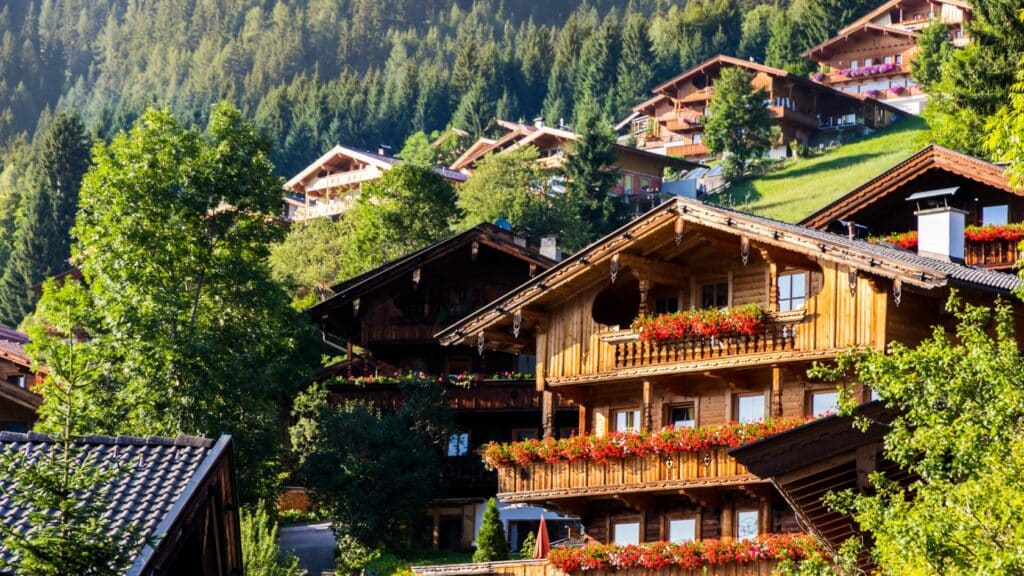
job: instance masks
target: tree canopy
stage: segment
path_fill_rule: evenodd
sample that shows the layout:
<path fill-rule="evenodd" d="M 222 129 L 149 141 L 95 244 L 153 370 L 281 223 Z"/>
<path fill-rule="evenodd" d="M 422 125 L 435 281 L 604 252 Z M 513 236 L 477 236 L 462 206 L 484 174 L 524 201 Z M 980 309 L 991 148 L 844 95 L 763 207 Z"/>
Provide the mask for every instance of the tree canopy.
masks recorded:
<path fill-rule="evenodd" d="M 752 85 L 752 75 L 742 68 L 724 68 L 720 76 L 714 83 L 714 90 L 709 103 L 709 113 L 704 121 L 705 127 L 704 138 L 708 150 L 713 153 L 725 153 L 726 177 L 730 179 L 742 174 L 748 160 L 768 151 L 771 146 L 771 121 L 764 103 L 768 93 L 763 89 L 754 89 Z"/>

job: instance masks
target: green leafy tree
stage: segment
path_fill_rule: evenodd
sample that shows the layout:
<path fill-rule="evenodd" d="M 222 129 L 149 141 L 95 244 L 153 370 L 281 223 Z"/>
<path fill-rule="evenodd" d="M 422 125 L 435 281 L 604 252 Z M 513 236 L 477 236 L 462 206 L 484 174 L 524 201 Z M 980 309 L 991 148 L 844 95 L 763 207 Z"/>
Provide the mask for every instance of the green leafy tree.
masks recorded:
<path fill-rule="evenodd" d="M 626 204 L 611 193 L 611 189 L 620 176 L 615 166 L 617 155 L 615 148 L 615 135 L 611 127 L 601 117 L 596 109 L 585 110 L 576 127 L 579 137 L 569 145 L 563 170 L 566 180 L 566 193 L 571 203 L 575 206 L 587 228 L 587 241 L 604 235 L 619 227 L 624 221 Z"/>
<path fill-rule="evenodd" d="M 107 361 L 106 381 L 99 394 L 84 395 L 87 406 L 82 424 L 88 430 L 141 435 L 190 433 L 208 437 L 230 432 L 236 439 L 241 497 L 247 502 L 275 495 L 283 446 L 280 405 L 311 367 L 310 328 L 288 308 L 288 294 L 272 281 L 267 261 L 271 245 L 282 233 L 269 215 L 280 210 L 281 180 L 273 175 L 266 143 L 232 105 L 217 105 L 205 132 L 182 126 L 168 111 L 148 110 L 130 131 L 95 149 L 95 165 L 83 181 L 72 256 L 83 276 L 88 301 L 81 304 L 91 310 L 81 329 L 92 338 L 96 352 Z M 44 291 L 40 307 L 52 297 Z M 43 427 L 56 424 L 44 416 Z"/>
<path fill-rule="evenodd" d="M 905 487 L 877 472 L 869 476 L 875 491 L 866 494 L 848 490 L 832 494 L 826 502 L 835 509 L 853 514 L 860 526 L 872 536 L 871 556 L 884 573 L 913 575 L 938 574 L 1015 574 L 1024 570 L 1024 473 L 1024 442 L 1019 432 L 1024 416 L 1024 362 L 1015 333 L 1013 308 L 1000 301 L 992 308 L 962 304 L 954 294 L 947 307 L 959 322 L 953 332 L 936 326 L 931 337 L 914 348 L 892 343 L 887 351 L 867 350 L 842 355 L 832 367 L 817 366 L 811 375 L 839 382 L 858 381 L 870 386 L 887 405 L 899 411 L 885 436 L 884 455 L 914 479 Z"/>
<path fill-rule="evenodd" d="M 490 498 L 485 509 L 476 541 L 476 549 L 473 555 L 473 562 L 488 562 L 508 560 L 509 556 L 509 544 L 505 534 L 504 526 L 500 518 L 495 499 Z"/>
<path fill-rule="evenodd" d="M 370 551 L 377 549 L 406 550 L 412 543 L 414 527 L 422 517 L 426 505 L 438 494 L 441 446 L 445 446 L 451 426 L 450 414 L 445 406 L 442 388 L 431 382 L 415 381 L 402 386 L 403 403 L 397 411 L 385 413 L 365 403 L 351 402 L 331 406 L 325 386 L 315 385 L 295 399 L 293 414 L 297 420 L 290 433 L 300 472 L 315 501 L 333 519 L 335 532 L 352 540 L 345 547 L 347 557 L 360 550 L 358 557 L 368 560 Z M 349 558 L 348 563 L 354 565 L 360 561 Z"/>
<path fill-rule="evenodd" d="M 953 47 L 950 41 L 949 29 L 942 21 L 936 20 L 922 30 L 917 42 L 919 51 L 911 63 L 912 77 L 928 91 L 941 80 L 942 67 L 949 59 L 953 52 Z"/>
<path fill-rule="evenodd" d="M 70 255 L 70 233 L 75 217 L 82 178 L 89 166 L 90 144 L 82 121 L 76 114 L 61 112 L 50 121 L 29 169 L 29 187 L 25 194 L 10 256 L 0 281 L 0 322 L 13 326 L 19 324 L 33 309 L 37 296 L 32 287 L 47 277 L 67 270 L 70 266 L 67 262 Z"/>
<path fill-rule="evenodd" d="M 352 248 L 351 235 L 353 227 L 350 215 L 342 214 L 336 221 L 329 218 L 318 218 L 299 223 L 294 223 L 283 240 L 273 246 L 269 258 L 270 271 L 274 280 L 291 291 L 293 295 L 292 306 L 297 310 L 304 310 L 329 296 L 333 285 L 360 272 L 354 260 L 349 257 Z"/>
<path fill-rule="evenodd" d="M 251 576 L 303 576 L 307 572 L 299 566 L 299 560 L 295 555 L 290 553 L 283 557 L 278 542 L 278 524 L 270 518 L 265 507 L 261 501 L 254 509 L 243 508 L 240 515 L 240 535 L 242 550 L 242 557 L 244 573 Z"/>
<path fill-rule="evenodd" d="M 418 131 L 410 136 L 406 141 L 402 149 L 397 156 L 407 162 L 422 167 L 433 167 L 436 163 L 436 154 L 431 144 L 430 138 L 423 131 Z"/>
<path fill-rule="evenodd" d="M 1024 5 L 1018 0 L 985 0 L 974 5 L 971 18 L 965 21 L 964 30 L 970 41 L 965 48 L 957 49 L 942 68 L 942 80 L 930 87 L 929 100 L 923 114 L 931 129 L 932 139 L 937 143 L 965 152 L 978 155 L 984 155 L 985 125 L 1009 100 L 1020 62 L 1024 54 L 1024 21 L 1019 16 Z"/>
<path fill-rule="evenodd" d="M 99 463 L 79 441 L 82 429 L 81 416 L 85 398 L 103 385 L 102 376 L 106 364 L 93 343 L 66 336 L 77 333 L 88 311 L 89 296 L 78 284 L 68 283 L 59 288 L 51 279 L 44 285 L 48 296 L 41 304 L 28 330 L 32 339 L 27 350 L 35 366 L 47 366 L 47 374 L 41 391 L 47 400 L 43 410 L 53 436 L 50 449 L 34 458 L 22 451 L 0 450 L 0 472 L 16 486 L 7 496 L 14 505 L 26 509 L 32 532 L 26 533 L 5 524 L 0 526 L 3 547 L 19 560 L 13 565 L 0 567 L 28 576 L 60 576 L 72 574 L 95 576 L 113 576 L 125 573 L 141 540 L 143 526 L 134 523 L 116 528 L 116 516 L 110 514 L 112 486 L 123 478 L 126 468 L 120 464 Z"/>
<path fill-rule="evenodd" d="M 771 133 L 772 123 L 764 103 L 768 93 L 763 89 L 754 89 L 752 85 L 752 75 L 741 68 L 723 68 L 720 76 L 714 83 L 714 90 L 709 103 L 709 114 L 705 118 L 705 142 L 710 152 L 716 154 L 725 152 L 725 176 L 730 180 L 742 175 L 747 161 L 768 151 L 771 146 Z"/>
<path fill-rule="evenodd" d="M 515 230 L 530 237 L 557 235 L 570 244 L 579 245 L 585 241 L 584 225 L 578 214 L 570 204 L 565 195 L 552 192 L 549 184 L 555 172 L 537 165 L 538 153 L 535 147 L 528 146 L 500 154 L 488 154 L 476 164 L 474 172 L 459 191 L 459 204 L 466 213 L 460 227 L 467 228 L 483 222 L 494 222 L 501 218 L 507 220 Z"/>
<path fill-rule="evenodd" d="M 431 169 L 404 163 L 392 168 L 381 178 L 364 187 L 353 208 L 347 216 L 352 225 L 351 234 L 352 251 L 348 256 L 358 274 L 443 239 L 449 235 L 453 225 L 463 217 L 457 203 L 457 193 L 449 182 Z"/>

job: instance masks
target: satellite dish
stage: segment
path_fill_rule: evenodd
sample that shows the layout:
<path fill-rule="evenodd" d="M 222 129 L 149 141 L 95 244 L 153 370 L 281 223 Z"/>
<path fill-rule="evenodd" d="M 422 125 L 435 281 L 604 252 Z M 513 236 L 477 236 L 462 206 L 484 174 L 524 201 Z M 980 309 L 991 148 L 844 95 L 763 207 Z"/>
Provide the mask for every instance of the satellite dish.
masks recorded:
<path fill-rule="evenodd" d="M 502 218 L 495 221 L 494 225 L 506 231 L 512 232 L 512 226 L 507 220 Z"/>

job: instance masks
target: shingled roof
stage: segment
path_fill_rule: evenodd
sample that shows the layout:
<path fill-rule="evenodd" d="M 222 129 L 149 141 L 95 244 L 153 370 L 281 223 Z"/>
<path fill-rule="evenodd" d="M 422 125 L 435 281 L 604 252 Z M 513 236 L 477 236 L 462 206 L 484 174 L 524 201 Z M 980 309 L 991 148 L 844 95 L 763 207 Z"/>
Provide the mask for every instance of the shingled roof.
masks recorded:
<path fill-rule="evenodd" d="M 166 538 L 185 506 L 203 484 L 205 478 L 230 448 L 231 438 L 225 435 L 215 442 L 209 439 L 187 436 L 177 438 L 109 436 L 90 436 L 80 441 L 86 453 L 100 464 L 126 464 L 126 475 L 113 484 L 110 505 L 106 517 L 113 520 L 113 531 L 121 531 L 134 522 L 144 527 L 135 545 L 134 562 L 128 574 L 148 574 L 148 566 L 160 547 L 173 538 Z M 6 454 L 21 451 L 33 460 L 53 449 L 54 438 L 33 432 L 27 433 L 0 432 L 0 451 Z M 28 520 L 28 511 L 12 502 L 9 495 L 18 487 L 15 479 L 0 476 L 0 517 L 6 526 L 29 534 L 33 529 Z M 0 546 L 0 565 L 15 559 L 10 551 Z"/>

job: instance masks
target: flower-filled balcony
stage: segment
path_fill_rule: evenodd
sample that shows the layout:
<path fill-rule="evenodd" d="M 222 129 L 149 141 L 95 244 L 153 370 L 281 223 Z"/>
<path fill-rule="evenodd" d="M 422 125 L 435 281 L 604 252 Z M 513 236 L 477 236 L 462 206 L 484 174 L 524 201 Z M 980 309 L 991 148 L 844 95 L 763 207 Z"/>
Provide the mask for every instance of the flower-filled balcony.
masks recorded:
<path fill-rule="evenodd" d="M 798 330 L 805 317 L 802 311 L 776 315 L 769 314 L 756 304 L 722 310 L 717 309 L 689 310 L 655 316 L 643 316 L 632 322 L 631 331 L 606 335 L 603 340 L 615 346 L 615 369 L 621 369 L 673 363 L 696 362 L 728 357 L 798 350 Z"/>
<path fill-rule="evenodd" d="M 1019 245 L 1024 238 L 1024 223 L 966 227 L 964 233 L 964 264 L 971 266 L 999 269 L 1011 268 L 1019 258 Z M 916 231 L 910 231 L 874 238 L 870 240 L 888 243 L 907 250 L 916 250 L 918 245 L 918 235 Z"/>
<path fill-rule="evenodd" d="M 821 547 L 813 537 L 802 534 L 764 534 L 755 539 L 735 541 L 731 540 L 705 540 L 675 544 L 664 542 L 624 546 L 593 544 L 580 548 L 557 548 L 552 550 L 548 558 L 551 565 L 567 575 L 586 573 L 602 576 L 628 571 L 629 576 L 653 576 L 657 574 L 690 575 L 769 576 L 785 560 L 799 561 L 822 554 Z"/>
<path fill-rule="evenodd" d="M 498 495 L 506 502 L 541 502 L 559 498 L 610 495 L 634 492 L 668 491 L 673 492 L 688 488 L 749 484 L 761 481 L 727 454 L 729 449 L 803 424 L 807 420 L 798 418 L 782 418 L 753 423 L 732 423 L 691 428 L 667 427 L 657 432 L 621 433 L 575 436 L 559 440 L 548 438 L 501 444 L 492 442 L 480 450 L 486 466 L 498 469 Z"/>

